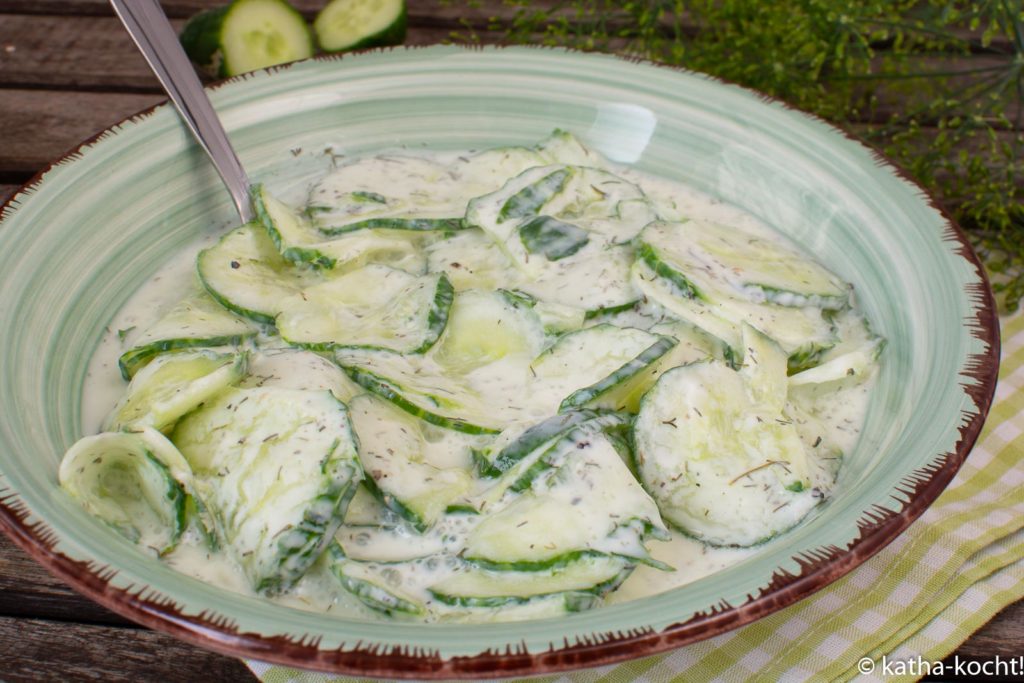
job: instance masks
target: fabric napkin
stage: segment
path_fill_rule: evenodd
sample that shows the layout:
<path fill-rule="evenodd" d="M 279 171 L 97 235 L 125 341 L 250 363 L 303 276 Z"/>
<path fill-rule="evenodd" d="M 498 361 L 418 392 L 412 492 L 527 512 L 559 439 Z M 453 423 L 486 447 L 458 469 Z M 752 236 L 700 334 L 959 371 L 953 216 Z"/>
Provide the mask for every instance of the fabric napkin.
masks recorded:
<path fill-rule="evenodd" d="M 697 680 L 848 680 L 859 676 L 867 680 L 915 680 L 928 672 L 928 663 L 942 660 L 1004 607 L 1024 597 L 1024 312 L 1002 320 L 1002 359 L 996 397 L 979 441 L 950 486 L 917 522 L 882 551 L 842 579 L 798 603 L 740 629 L 671 652 L 615 665 L 529 680 L 572 683 Z M 247 661 L 248 666 L 264 683 L 338 683 L 354 679 Z M 958 672 L 945 670 L 946 677 Z"/>

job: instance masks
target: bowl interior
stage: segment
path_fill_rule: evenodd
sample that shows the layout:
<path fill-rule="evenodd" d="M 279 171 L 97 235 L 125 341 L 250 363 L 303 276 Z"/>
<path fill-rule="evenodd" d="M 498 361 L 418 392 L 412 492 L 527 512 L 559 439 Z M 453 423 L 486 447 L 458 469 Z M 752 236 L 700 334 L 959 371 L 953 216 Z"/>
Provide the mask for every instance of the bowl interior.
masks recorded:
<path fill-rule="evenodd" d="M 570 130 L 612 159 L 695 187 L 744 209 L 796 240 L 851 283 L 874 329 L 889 341 L 859 447 L 845 459 L 836 494 L 805 523 L 741 564 L 668 594 L 569 617 L 523 625 L 430 626 L 359 622 L 310 614 L 221 591 L 167 569 L 79 511 L 57 488 L 56 469 L 65 449 L 81 436 L 82 387 L 89 359 L 113 314 L 162 263 L 190 242 L 235 223 L 227 193 L 172 111 L 164 107 L 123 124 L 54 167 L 8 206 L 0 232 L 2 388 L 8 410 L 0 431 L 0 485 L 9 514 L 15 509 L 56 554 L 117 570 L 109 585 L 172 600 L 183 616 L 224 617 L 222 630 L 295 640 L 312 639 L 324 651 L 355 642 L 421 648 L 447 658 L 522 647 L 536 653 L 603 634 L 661 630 L 725 603 L 738 607 L 767 589 L 779 572 L 799 575 L 822 547 L 844 549 L 861 537 L 860 523 L 883 510 L 901 511 L 912 483 L 943 465 L 945 454 L 957 452 L 960 431 L 981 408 L 963 386 L 972 359 L 991 351 L 968 323 L 985 305 L 976 295 L 984 281 L 941 215 L 911 186 L 864 149 L 819 122 L 741 89 L 695 75 L 601 56 L 532 49 L 478 50 L 438 47 L 314 61 L 228 83 L 212 95 L 250 176 L 288 195 L 346 156 L 392 148 L 467 149 L 536 142 L 557 127 Z M 215 628 L 209 638 L 226 648 L 230 640 Z M 831 560 L 839 570 L 852 566 L 848 556 Z"/>

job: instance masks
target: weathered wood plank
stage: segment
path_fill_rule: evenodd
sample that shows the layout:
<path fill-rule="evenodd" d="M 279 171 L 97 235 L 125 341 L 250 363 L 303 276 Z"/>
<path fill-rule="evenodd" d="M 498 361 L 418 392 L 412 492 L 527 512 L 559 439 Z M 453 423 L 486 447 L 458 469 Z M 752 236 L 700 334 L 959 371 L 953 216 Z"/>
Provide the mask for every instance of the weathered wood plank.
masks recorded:
<path fill-rule="evenodd" d="M 463 20 L 480 21 L 496 18 L 506 20 L 515 16 L 517 9 L 499 1 L 474 3 L 466 0 L 406 0 L 410 25 L 435 22 L 457 23 Z M 114 16 L 108 0 L 0 0 L 0 12 L 30 14 L 96 16 Z M 187 18 L 202 10 L 224 5 L 227 0 L 163 0 L 161 4 L 166 14 L 173 18 Z M 305 16 L 310 19 L 326 4 L 326 0 L 290 0 L 291 4 Z M 534 0 L 534 6 L 548 7 L 560 4 L 558 0 Z"/>
<path fill-rule="evenodd" d="M 0 674 L 7 683 L 30 681 L 94 681 L 134 683 L 141 681 L 161 681 L 169 683 L 203 681 L 251 683 L 256 679 L 240 660 L 212 653 L 149 630 L 73 624 L 40 620 L 0 618 Z"/>
<path fill-rule="evenodd" d="M 112 17 L 24 15 L 19 14 L 0 14 L 0 86 L 129 92 L 160 92 L 159 84 L 118 20 Z M 427 45 L 450 40 L 457 25 L 418 26 L 409 30 L 406 45 Z M 479 34 L 482 40 L 497 40 L 497 34 L 485 32 Z M 173 19 L 172 24 L 179 30 L 184 21 Z"/>
<path fill-rule="evenodd" d="M 3 132 L 4 141 L 0 148 L 0 174 L 28 177 L 74 146 L 105 128 L 136 112 L 164 100 L 162 96 L 137 94 L 108 94 L 85 92 L 7 89 L 0 96 L 0 128 Z"/>
<path fill-rule="evenodd" d="M 28 617 L 75 622 L 126 625 L 130 622 L 74 591 L 63 582 L 52 575 L 11 542 L 6 536 L 0 533 L 0 617 Z M 0 186 L 1 191 L 7 186 Z"/>

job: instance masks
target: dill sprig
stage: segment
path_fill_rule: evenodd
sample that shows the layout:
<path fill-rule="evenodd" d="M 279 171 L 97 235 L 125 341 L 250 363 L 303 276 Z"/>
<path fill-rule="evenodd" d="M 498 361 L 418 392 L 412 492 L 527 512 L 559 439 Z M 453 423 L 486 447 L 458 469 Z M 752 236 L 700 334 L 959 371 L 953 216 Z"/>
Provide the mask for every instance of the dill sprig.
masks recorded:
<path fill-rule="evenodd" d="M 469 22 L 455 40 L 480 41 L 480 31 L 496 32 L 501 42 L 534 43 L 627 54 L 705 72 L 764 92 L 833 122 L 895 160 L 939 199 L 966 230 L 988 270 L 1004 310 L 1016 310 L 1024 294 L 1024 126 L 1024 11 L 1021 0 L 954 2 L 947 0 L 795 0 L 765 3 L 754 0 L 504 0 L 509 12 L 477 26 Z"/>

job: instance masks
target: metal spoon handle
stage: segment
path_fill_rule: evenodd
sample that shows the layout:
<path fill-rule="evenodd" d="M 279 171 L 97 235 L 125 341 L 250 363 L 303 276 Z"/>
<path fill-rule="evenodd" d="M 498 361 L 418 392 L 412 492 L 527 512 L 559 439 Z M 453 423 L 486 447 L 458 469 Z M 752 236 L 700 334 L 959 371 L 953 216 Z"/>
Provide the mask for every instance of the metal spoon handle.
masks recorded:
<path fill-rule="evenodd" d="M 254 217 L 249 196 L 249 180 L 199 80 L 174 31 L 156 0 L 109 0 L 115 11 L 195 137 L 211 159 L 228 190 L 243 222 L 250 222 Z"/>

